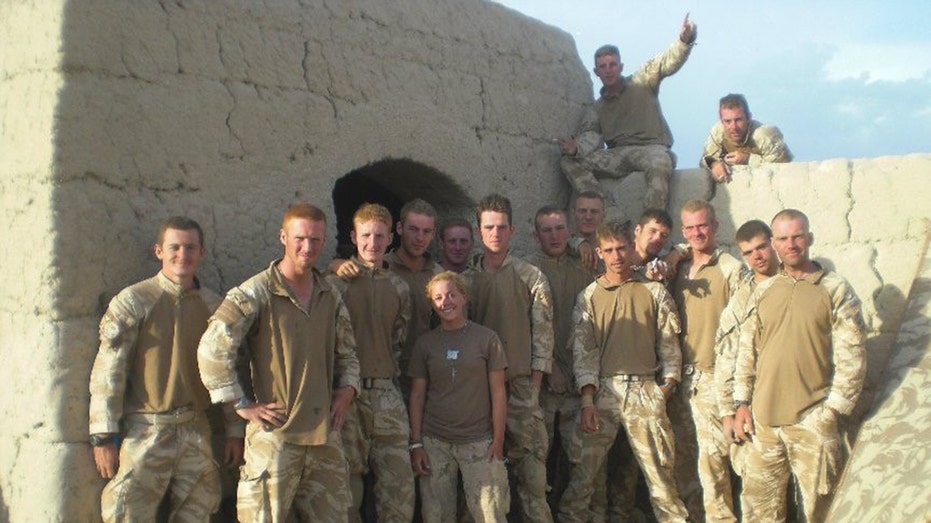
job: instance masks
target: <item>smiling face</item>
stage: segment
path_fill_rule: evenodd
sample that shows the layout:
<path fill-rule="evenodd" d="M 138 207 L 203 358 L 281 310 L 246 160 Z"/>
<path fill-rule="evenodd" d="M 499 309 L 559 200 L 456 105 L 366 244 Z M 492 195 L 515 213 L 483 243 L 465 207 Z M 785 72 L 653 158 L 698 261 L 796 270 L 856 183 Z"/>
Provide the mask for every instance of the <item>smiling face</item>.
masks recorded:
<path fill-rule="evenodd" d="M 497 254 L 506 252 L 509 246 L 509 242 L 513 232 L 513 227 L 510 225 L 507 213 L 492 211 L 483 211 L 480 215 L 480 221 L 479 226 L 481 238 L 484 246 L 487 251 L 491 253 Z"/>
<path fill-rule="evenodd" d="M 467 298 L 465 294 L 453 280 L 449 279 L 439 279 L 432 282 L 429 288 L 429 297 L 434 311 L 444 327 L 450 328 L 460 326 L 466 322 L 466 312 Z"/>
<path fill-rule="evenodd" d="M 665 246 L 668 240 L 671 231 L 669 227 L 655 220 L 651 220 L 642 226 L 638 224 L 634 230 L 636 249 L 638 254 L 645 258 L 651 258 L 657 256 Z"/>
<path fill-rule="evenodd" d="M 418 258 L 424 255 L 433 240 L 435 231 L 435 220 L 433 217 L 411 212 L 407 217 L 404 222 L 397 225 L 397 232 L 400 237 L 400 248 L 411 258 Z"/>
<path fill-rule="evenodd" d="M 378 220 L 368 220 L 359 222 L 354 224 L 354 228 L 351 232 L 351 239 L 357 248 L 357 258 L 368 267 L 378 267 L 382 264 L 386 250 L 392 240 L 392 235 L 388 224 Z"/>
<path fill-rule="evenodd" d="M 536 217 L 535 221 L 534 236 L 538 242 L 543 253 L 551 257 L 557 257 L 561 256 L 566 252 L 571 232 L 567 223 L 565 215 L 560 212 Z"/>
<path fill-rule="evenodd" d="M 285 248 L 282 270 L 300 274 L 311 270 L 319 257 L 326 243 L 326 223 L 305 218 L 293 218 L 288 220 L 280 231 L 280 241 Z"/>
<path fill-rule="evenodd" d="M 694 212 L 682 212 L 681 216 L 682 222 L 682 234 L 693 250 L 703 253 L 712 253 L 716 245 L 715 237 L 718 226 L 718 223 L 707 209 L 701 209 Z"/>
<path fill-rule="evenodd" d="M 155 257 L 160 260 L 162 265 L 161 272 L 172 281 L 187 288 L 192 283 L 197 269 L 206 251 L 201 244 L 200 235 L 196 229 L 183 230 L 168 228 L 165 232 L 161 243 L 154 246 Z"/>

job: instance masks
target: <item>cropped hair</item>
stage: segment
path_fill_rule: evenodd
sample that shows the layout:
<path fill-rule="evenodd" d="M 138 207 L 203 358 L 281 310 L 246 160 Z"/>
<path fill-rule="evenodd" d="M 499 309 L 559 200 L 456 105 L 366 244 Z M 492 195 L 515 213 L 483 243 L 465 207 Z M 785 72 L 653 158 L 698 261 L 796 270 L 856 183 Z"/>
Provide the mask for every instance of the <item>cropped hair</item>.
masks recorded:
<path fill-rule="evenodd" d="M 513 225 L 512 207 L 509 198 L 497 193 L 493 193 L 486 196 L 479 202 L 476 213 L 477 224 L 481 226 L 481 214 L 484 212 L 495 212 L 507 214 L 509 225 Z"/>
<path fill-rule="evenodd" d="M 200 246 L 204 247 L 204 234 L 200 225 L 194 220 L 184 216 L 175 216 L 165 219 L 160 225 L 157 234 L 156 244 L 160 245 L 164 242 L 164 238 L 167 230 L 171 229 L 183 231 L 195 230 L 197 232 Z"/>
<path fill-rule="evenodd" d="M 474 234 L 473 226 L 467 219 L 456 217 L 445 220 L 441 225 L 439 231 L 439 236 L 441 240 L 444 239 L 446 231 L 455 227 L 461 227 L 469 230 L 470 236 Z"/>
<path fill-rule="evenodd" d="M 392 225 L 392 216 L 389 210 L 385 207 L 379 204 L 369 203 L 365 203 L 357 209 L 353 216 L 353 225 L 356 226 L 363 223 L 371 221 L 377 221 L 387 225 L 390 232 Z"/>
<path fill-rule="evenodd" d="M 599 244 L 604 240 L 617 240 L 621 239 L 626 240 L 628 244 L 633 244 L 633 236 L 629 221 L 611 220 L 601 224 L 596 231 L 596 237 Z"/>
<path fill-rule="evenodd" d="M 282 229 L 284 229 L 291 220 L 301 218 L 326 224 L 327 220 L 326 215 L 322 210 L 315 206 L 305 202 L 301 202 L 289 206 L 284 214 L 282 221 Z"/>
<path fill-rule="evenodd" d="M 620 62 L 620 53 L 618 47 L 614 45 L 610 44 L 600 46 L 595 52 L 594 55 L 595 62 L 600 57 L 609 55 L 618 57 L 618 61 Z"/>
<path fill-rule="evenodd" d="M 772 232 L 769 226 L 761 220 L 755 219 L 746 222 L 740 226 L 736 232 L 736 242 L 747 242 L 759 236 L 763 236 L 768 240 L 772 238 Z"/>
<path fill-rule="evenodd" d="M 642 228 L 652 221 L 654 221 L 671 229 L 673 225 L 672 219 L 668 212 L 663 209 L 657 208 L 649 208 L 644 210 L 639 219 L 638 224 Z"/>
<path fill-rule="evenodd" d="M 568 217 L 566 211 L 562 208 L 552 205 L 544 205 L 543 207 L 539 208 L 536 212 L 534 219 L 534 229 L 538 231 L 538 218 L 555 214 L 561 215 L 568 223 Z"/>
<path fill-rule="evenodd" d="M 707 211 L 710 219 L 712 220 L 716 220 L 716 213 L 714 207 L 707 201 L 700 199 L 694 199 L 686 201 L 681 210 L 682 213 L 695 213 L 703 210 Z"/>
<path fill-rule="evenodd" d="M 793 220 L 803 220 L 805 231 L 809 231 L 810 224 L 807 215 L 801 211 L 796 209 L 784 209 L 776 214 L 771 221 L 771 225 L 778 220 L 784 220 L 788 219 Z"/>
<path fill-rule="evenodd" d="M 427 216 L 435 220 L 437 216 L 434 206 L 428 202 L 420 198 L 416 198 L 404 204 L 400 211 L 400 220 L 402 224 L 406 222 L 408 216 L 412 213 Z"/>
<path fill-rule="evenodd" d="M 751 115 L 747 99 L 741 94 L 731 93 L 726 95 L 719 100 L 719 109 L 730 108 L 728 109 L 739 108 L 743 109 L 743 110 L 748 119 Z"/>
<path fill-rule="evenodd" d="M 579 199 L 591 199 L 598 200 L 604 207 L 605 201 L 604 196 L 600 193 L 596 191 L 591 190 L 587 190 L 577 194 L 576 199 L 575 197 L 574 205 L 577 204 Z"/>

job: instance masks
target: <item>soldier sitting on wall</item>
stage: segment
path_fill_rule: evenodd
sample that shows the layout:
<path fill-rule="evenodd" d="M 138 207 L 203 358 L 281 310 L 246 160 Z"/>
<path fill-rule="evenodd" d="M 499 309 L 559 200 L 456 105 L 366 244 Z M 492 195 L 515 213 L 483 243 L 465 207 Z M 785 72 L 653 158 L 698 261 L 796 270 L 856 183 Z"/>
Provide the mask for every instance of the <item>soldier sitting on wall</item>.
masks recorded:
<path fill-rule="evenodd" d="M 166 492 L 170 492 L 170 518 L 176 521 L 209 521 L 209 515 L 218 509 L 221 493 L 218 473 L 210 445 L 209 427 L 204 411 L 210 404 L 209 393 L 200 380 L 196 356 L 198 343 L 207 326 L 208 319 L 220 303 L 219 295 L 200 285 L 194 273 L 206 253 L 201 226 L 189 218 L 173 216 L 161 224 L 153 251 L 162 264 L 159 274 L 122 290 L 111 302 L 100 324 L 100 346 L 91 375 L 90 431 L 97 469 L 103 478 L 111 479 L 102 493 L 101 512 L 104 521 L 155 521 L 157 509 Z M 227 418 L 228 439 L 224 459 L 228 465 L 242 465 L 244 426 L 229 409 Z"/>

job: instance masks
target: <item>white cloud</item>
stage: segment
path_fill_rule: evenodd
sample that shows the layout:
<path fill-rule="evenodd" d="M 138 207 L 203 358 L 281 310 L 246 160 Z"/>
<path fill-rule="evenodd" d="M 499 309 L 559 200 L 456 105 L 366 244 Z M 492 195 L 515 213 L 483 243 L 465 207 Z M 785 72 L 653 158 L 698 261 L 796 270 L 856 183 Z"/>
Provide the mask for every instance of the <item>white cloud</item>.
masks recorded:
<path fill-rule="evenodd" d="M 909 80 L 931 79 L 931 43 L 903 44 L 890 44 L 849 44 L 839 48 L 825 66 L 825 72 L 828 80 L 835 81 L 860 78 L 865 76 L 867 83 L 882 81 L 901 82 Z"/>

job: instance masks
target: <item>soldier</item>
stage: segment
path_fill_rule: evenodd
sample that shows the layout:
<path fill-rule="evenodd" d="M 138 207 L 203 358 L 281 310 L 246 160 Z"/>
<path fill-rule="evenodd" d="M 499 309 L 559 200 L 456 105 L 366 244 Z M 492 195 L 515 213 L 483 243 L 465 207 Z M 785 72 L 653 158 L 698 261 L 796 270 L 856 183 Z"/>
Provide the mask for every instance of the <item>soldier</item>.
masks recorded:
<path fill-rule="evenodd" d="M 617 221 L 609 221 L 598 229 L 598 252 L 606 267 L 606 272 L 580 294 L 575 307 L 573 343 L 575 382 L 581 393 L 581 421 L 575 432 L 570 449 L 571 479 L 560 506 L 559 520 L 563 522 L 588 521 L 589 515 L 587 509 L 595 477 L 622 426 L 649 486 L 654 513 L 660 521 L 686 521 L 687 511 L 678 497 L 674 476 L 674 444 L 672 430 L 666 414 L 666 401 L 675 389 L 680 374 L 681 354 L 678 341 L 679 325 L 672 300 L 662 284 L 648 280 L 632 270 L 631 255 L 633 243 L 629 228 Z M 662 385 L 655 384 L 657 371 L 664 381 Z"/>
<path fill-rule="evenodd" d="M 348 283 L 335 275 L 328 275 L 327 280 L 342 293 L 351 318 L 357 344 L 357 354 L 360 363 L 362 388 L 347 416 L 342 435 L 348 461 L 354 506 L 350 512 L 350 519 L 360 520 L 364 484 L 363 477 L 371 469 L 375 476 L 375 507 L 380 521 L 409 523 L 413 517 L 415 498 L 414 477 L 410 466 L 408 446 L 409 426 L 407 411 L 399 385 L 399 361 L 411 315 L 410 287 L 395 272 L 385 269 L 385 252 L 392 239 L 391 229 L 392 219 L 389 210 L 381 205 L 366 203 L 354 213 L 351 238 L 358 250 L 351 260 L 359 274 Z"/>
<path fill-rule="evenodd" d="M 440 240 L 439 244 L 441 256 L 440 265 L 446 270 L 462 274 L 468 266 L 469 259 L 473 246 L 473 228 L 469 221 L 459 218 L 455 218 L 444 222 L 440 230 Z"/>
<path fill-rule="evenodd" d="M 208 423 L 204 411 L 210 404 L 209 394 L 200 381 L 196 356 L 197 344 L 221 298 L 202 286 L 194 274 L 206 253 L 201 226 L 189 218 L 177 216 L 162 222 L 153 251 L 162 266 L 157 275 L 123 289 L 111 302 L 100 324 L 100 346 L 90 378 L 89 432 L 97 469 L 103 478 L 110 479 L 101 496 L 101 510 L 103 521 L 155 521 L 157 509 L 167 490 L 169 494 L 171 521 L 206 522 L 219 505 L 221 493 L 218 471 L 212 455 Z M 230 410 L 227 414 L 227 442 L 224 458 L 227 465 L 242 464 L 244 426 Z"/>
<path fill-rule="evenodd" d="M 647 209 L 642 213 L 634 232 L 634 249 L 631 254 L 634 269 L 651 279 L 668 284 L 675 274 L 675 265 L 669 262 L 677 260 L 681 257 L 675 247 L 661 260 L 659 255 L 666 248 L 672 225 L 672 220 L 669 214 L 663 209 Z"/>
<path fill-rule="evenodd" d="M 307 203 L 291 205 L 284 214 L 279 235 L 285 254 L 266 269 L 230 291 L 210 322 L 197 350 L 202 379 L 215 403 L 233 404 L 238 415 L 247 420 L 245 457 L 237 494 L 237 509 L 239 520 L 285 522 L 291 510 L 305 521 L 345 521 L 350 500 L 347 468 L 339 434 L 348 409 L 359 387 L 359 364 L 354 351 L 355 342 L 349 316 L 337 290 L 328 284 L 314 266 L 326 242 L 326 216 L 321 210 Z M 236 374 L 237 349 L 244 344 L 248 345 L 252 394 Z"/>
<path fill-rule="evenodd" d="M 430 203 L 418 198 L 408 202 L 401 208 L 400 219 L 396 225 L 396 231 L 400 238 L 400 247 L 384 257 L 389 269 L 405 281 L 412 291 L 411 302 L 412 306 L 411 321 L 407 328 L 407 336 L 399 360 L 402 390 L 407 398 L 408 386 L 406 371 L 414 343 L 419 336 L 430 330 L 431 306 L 424 293 L 420 292 L 431 278 L 442 271 L 442 267 L 434 261 L 429 251 L 435 234 L 436 211 Z M 360 265 L 348 260 L 340 261 L 334 271 L 342 280 L 351 281 L 362 273 Z"/>
<path fill-rule="evenodd" d="M 731 180 L 731 167 L 735 165 L 745 165 L 756 166 L 766 163 L 786 163 L 792 160 L 793 156 L 784 142 L 782 134 L 777 127 L 765 125 L 752 119 L 748 104 L 744 96 L 740 94 L 728 94 L 719 100 L 719 111 L 720 121 L 713 126 L 704 146 L 700 166 L 710 171 L 712 178 L 720 184 Z"/>
<path fill-rule="evenodd" d="M 500 339 L 493 331 L 467 320 L 467 281 L 458 274 L 448 271 L 435 276 L 428 284 L 426 290 L 441 324 L 417 340 L 410 368 L 412 387 L 410 403 L 411 438 L 411 464 L 420 477 L 423 496 L 423 518 L 426 523 L 445 523 L 455 521 L 457 502 L 457 474 L 461 472 L 464 485 L 464 496 L 468 510 L 475 522 L 505 522 L 510 502 L 506 469 L 503 461 L 507 403 L 505 378 L 506 360 Z"/>
<path fill-rule="evenodd" d="M 605 194 L 598 181 L 599 177 L 622 178 L 634 171 L 645 171 L 648 187 L 644 200 L 644 208 L 665 208 L 668 194 L 668 183 L 675 165 L 670 149 L 673 141 L 671 133 L 661 111 L 658 96 L 659 86 L 663 79 L 677 72 L 686 61 L 696 40 L 697 28 L 686 16 L 681 27 L 679 37 L 664 53 L 648 61 L 632 76 L 622 77 L 623 66 L 618 48 L 608 44 L 596 50 L 594 72 L 602 82 L 601 96 L 584 117 L 577 136 L 561 139 L 560 144 L 563 155 L 560 165 L 575 192 L 594 191 Z M 613 201 L 607 213 L 611 218 L 620 213 Z"/>
<path fill-rule="evenodd" d="M 550 373 L 553 350 L 552 299 L 548 282 L 538 268 L 509 254 L 509 243 L 513 233 L 511 203 L 508 199 L 498 194 L 491 194 L 480 201 L 476 215 L 484 251 L 473 259 L 464 275 L 470 280 L 470 317 L 478 323 L 496 331 L 504 344 L 508 365 L 507 375 L 509 387 L 507 430 L 508 445 L 507 452 L 516 480 L 517 493 L 520 498 L 524 521 L 549 522 L 552 518 L 546 499 L 546 480 L 547 434 L 539 401 L 539 393 L 545 373 Z"/>
<path fill-rule="evenodd" d="M 580 260 L 568 253 L 568 244 L 571 233 L 565 210 L 552 206 L 544 206 L 537 211 L 534 220 L 534 236 L 540 248 L 528 260 L 543 272 L 549 282 L 553 299 L 554 353 L 552 371 L 546 378 L 539 400 L 544 413 L 551 455 L 556 453 L 556 467 L 551 476 L 555 484 L 553 490 L 554 506 L 558 506 L 558 500 L 565 486 L 564 480 L 568 478 L 568 460 L 565 452 L 575 427 L 575 419 L 579 411 L 579 397 L 571 381 L 572 373 L 572 356 L 569 341 L 572 323 L 572 311 L 577 295 L 594 280 L 594 275 L 582 267 Z M 559 445 L 555 446 L 555 431 L 558 427 L 560 436 Z"/>
<path fill-rule="evenodd" d="M 765 287 L 756 290 L 748 303 L 749 316 L 741 327 L 735 375 L 735 435 L 741 441 L 753 436 L 744 456 L 744 488 L 741 501 L 745 521 L 785 521 L 785 493 L 790 471 L 797 480 L 806 521 L 824 521 L 840 469 L 840 439 L 837 427 L 838 416 L 852 411 L 862 388 L 866 371 L 865 332 L 859 299 L 846 280 L 811 259 L 809 250 L 813 240 L 807 216 L 794 208 L 778 212 L 772 221 L 773 245 L 784 265 Z"/>
<path fill-rule="evenodd" d="M 585 191 L 577 195 L 573 207 L 573 215 L 578 235 L 569 240 L 569 244 L 572 249 L 578 252 L 583 267 L 590 270 L 598 270 L 599 260 L 594 250 L 597 244 L 595 233 L 598 227 L 604 220 L 604 198 L 600 193 L 593 191 Z"/>
<path fill-rule="evenodd" d="M 714 346 L 720 315 L 741 280 L 742 267 L 741 262 L 718 247 L 716 240 L 718 224 L 713 206 L 703 200 L 689 200 L 681 210 L 682 232 L 690 248 L 690 258 L 680 263 L 671 287 L 682 324 L 681 343 L 683 355 L 683 379 L 679 390 L 670 403 L 670 415 L 676 435 L 676 460 L 679 491 L 694 521 L 708 520 L 713 521 L 736 521 L 731 486 L 731 470 L 729 460 L 729 446 L 724 438 L 714 384 L 715 355 Z"/>

